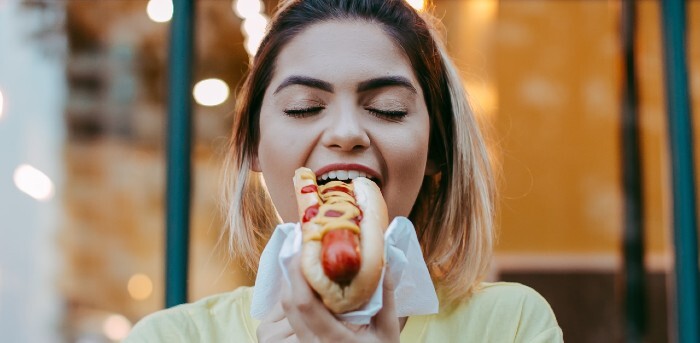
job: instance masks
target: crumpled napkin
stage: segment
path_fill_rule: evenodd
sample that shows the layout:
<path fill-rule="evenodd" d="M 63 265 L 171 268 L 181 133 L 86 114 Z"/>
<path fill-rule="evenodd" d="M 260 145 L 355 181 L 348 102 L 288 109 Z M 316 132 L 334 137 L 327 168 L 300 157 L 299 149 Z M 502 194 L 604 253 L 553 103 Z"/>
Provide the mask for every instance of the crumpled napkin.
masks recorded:
<path fill-rule="evenodd" d="M 406 217 L 396 217 L 385 232 L 385 260 L 389 266 L 395 286 L 395 298 L 397 317 L 438 313 L 438 299 L 420 248 L 413 224 Z M 260 261 L 251 304 L 251 317 L 261 320 L 279 300 L 282 279 L 289 283 L 287 267 L 295 254 L 300 253 L 302 240 L 300 223 L 286 223 L 278 225 L 263 252 Z M 382 308 L 383 274 L 378 287 L 368 303 L 358 310 L 338 315 L 339 320 L 355 324 L 368 324 L 373 316 Z"/>

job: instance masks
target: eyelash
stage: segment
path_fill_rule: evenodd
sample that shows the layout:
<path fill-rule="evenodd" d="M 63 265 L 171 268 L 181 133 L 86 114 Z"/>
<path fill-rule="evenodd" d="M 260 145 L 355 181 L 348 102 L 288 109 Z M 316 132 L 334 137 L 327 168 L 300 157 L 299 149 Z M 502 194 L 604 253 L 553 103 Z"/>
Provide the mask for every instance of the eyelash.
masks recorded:
<path fill-rule="evenodd" d="M 284 113 L 289 116 L 295 118 L 305 118 L 321 112 L 321 111 L 326 108 L 322 106 L 317 106 L 313 107 L 301 108 L 296 108 L 284 110 Z"/>
<path fill-rule="evenodd" d="M 407 111 L 397 110 L 380 110 L 373 108 L 365 108 L 368 112 L 378 118 L 393 121 L 399 121 L 403 119 L 408 113 Z"/>
<path fill-rule="evenodd" d="M 409 113 L 407 111 L 395 110 L 381 110 L 374 108 L 365 108 L 369 113 L 378 118 L 393 121 L 399 121 Z M 289 116 L 295 118 L 305 118 L 317 114 L 326 108 L 321 106 L 317 106 L 315 107 L 301 108 L 297 108 L 284 110 L 284 113 Z"/>

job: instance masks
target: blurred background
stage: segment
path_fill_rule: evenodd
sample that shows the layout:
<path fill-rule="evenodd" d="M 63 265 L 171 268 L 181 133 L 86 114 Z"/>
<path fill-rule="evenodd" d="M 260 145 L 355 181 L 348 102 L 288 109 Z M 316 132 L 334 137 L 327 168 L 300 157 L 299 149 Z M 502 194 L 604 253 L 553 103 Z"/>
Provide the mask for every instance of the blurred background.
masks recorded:
<path fill-rule="evenodd" d="M 169 21 L 173 13 L 171 0 L 0 0 L 0 342 L 118 342 L 141 317 L 164 307 L 165 147 Z M 500 169 L 499 240 L 491 279 L 522 282 L 538 290 L 551 303 L 568 342 L 615 342 L 624 340 L 622 253 L 625 196 L 622 190 L 620 132 L 624 62 L 621 39 L 621 5 L 619 1 L 588 0 L 433 0 L 434 10 L 445 26 L 448 47 L 460 69 L 478 117 L 489 134 L 492 157 Z M 193 100 L 193 175 L 189 301 L 251 283 L 254 279 L 228 260 L 225 242 L 219 243 L 222 221 L 218 209 L 220 167 L 231 120 L 235 91 L 261 38 L 277 0 L 197 0 Z M 647 342 L 673 342 L 673 259 L 667 131 L 659 0 L 638 0 L 635 51 L 639 92 L 639 112 L 643 178 Z M 700 109 L 700 1 L 688 1 L 687 34 L 688 77 L 693 113 Z M 421 0 L 411 0 L 415 7 L 425 6 Z"/>

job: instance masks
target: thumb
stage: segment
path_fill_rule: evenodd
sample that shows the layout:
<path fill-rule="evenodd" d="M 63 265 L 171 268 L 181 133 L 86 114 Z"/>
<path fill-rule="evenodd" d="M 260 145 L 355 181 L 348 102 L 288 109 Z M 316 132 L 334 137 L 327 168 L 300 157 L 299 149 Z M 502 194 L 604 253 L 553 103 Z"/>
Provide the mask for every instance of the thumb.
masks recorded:
<path fill-rule="evenodd" d="M 395 305 L 395 295 L 394 291 L 395 289 L 394 280 L 391 279 L 391 274 L 388 265 L 385 270 L 383 285 L 383 307 L 377 314 L 375 317 L 375 324 L 377 332 L 388 334 L 389 338 L 395 334 L 398 334 L 399 326 Z"/>

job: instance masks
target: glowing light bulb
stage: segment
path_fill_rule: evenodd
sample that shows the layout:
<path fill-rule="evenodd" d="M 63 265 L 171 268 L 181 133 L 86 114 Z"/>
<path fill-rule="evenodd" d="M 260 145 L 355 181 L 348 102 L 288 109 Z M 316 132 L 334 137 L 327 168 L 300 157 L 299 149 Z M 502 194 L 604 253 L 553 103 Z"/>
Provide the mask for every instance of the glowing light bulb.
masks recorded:
<path fill-rule="evenodd" d="M 104 335 L 108 338 L 114 341 L 120 341 L 126 338 L 131 330 L 132 324 L 125 316 L 114 314 L 107 317 L 103 323 L 102 327 Z"/>
<path fill-rule="evenodd" d="M 150 19 L 155 22 L 161 23 L 171 21 L 174 9 L 173 4 L 171 0 L 150 0 L 147 5 L 146 11 Z"/>
<path fill-rule="evenodd" d="M 225 82 L 219 79 L 212 78 L 200 81 L 194 86 L 193 95 L 197 103 L 204 106 L 216 106 L 226 101 L 229 95 L 229 87 Z"/>
<path fill-rule="evenodd" d="M 48 176 L 39 170 L 29 165 L 24 164 L 21 165 L 15 170 L 13 178 L 16 186 L 19 190 L 40 201 L 45 201 L 51 199 L 54 194 L 54 184 Z"/>
<path fill-rule="evenodd" d="M 425 0 L 406 0 L 408 4 L 414 8 L 414 9 L 419 10 L 419 11 L 424 9 L 425 7 Z"/>
<path fill-rule="evenodd" d="M 237 16 L 243 19 L 246 19 L 259 14 L 264 10 L 264 4 L 259 0 L 234 0 L 232 4 L 233 9 Z"/>
<path fill-rule="evenodd" d="M 143 274 L 135 274 L 129 279 L 127 287 L 129 293 L 132 298 L 138 300 L 143 300 L 148 298 L 152 294 L 153 288 L 153 284 L 150 278 Z"/>

